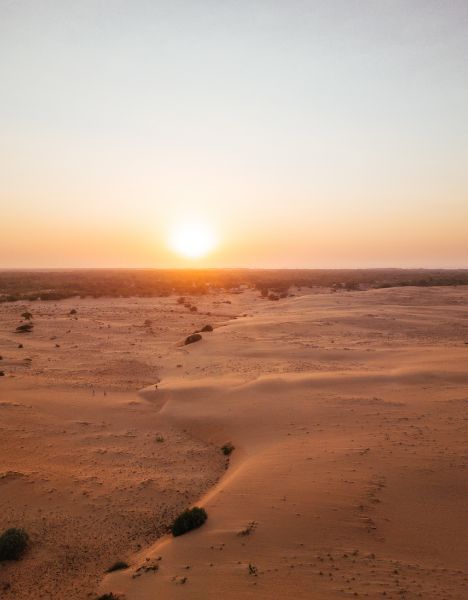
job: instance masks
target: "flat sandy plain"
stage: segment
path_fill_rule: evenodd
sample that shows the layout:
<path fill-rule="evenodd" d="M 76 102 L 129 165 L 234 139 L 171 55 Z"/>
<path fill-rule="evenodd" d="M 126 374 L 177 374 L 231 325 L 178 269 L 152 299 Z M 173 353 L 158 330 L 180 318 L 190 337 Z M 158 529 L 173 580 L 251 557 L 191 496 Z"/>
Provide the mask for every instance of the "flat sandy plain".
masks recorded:
<path fill-rule="evenodd" d="M 185 599 L 306 599 L 385 598 L 464 599 L 468 597 L 468 288 L 442 288 L 398 288 L 352 292 L 302 292 L 277 302 L 260 299 L 257 293 L 211 295 L 196 299 L 197 314 L 177 304 L 175 298 L 77 300 L 3 304 L 0 308 L 0 410 L 0 529 L 22 525 L 31 535 L 31 547 L 21 562 L 0 565 L 1 598 L 86 599 L 109 590 L 128 600 Z M 202 528 L 176 539 L 164 533 L 177 512 L 191 503 L 205 506 L 209 519 Z M 180 345 L 185 337 L 208 322 L 216 328 L 191 346 Z M 13 333 L 26 307 L 34 314 L 32 334 Z M 130 568 L 104 576 L 104 570 L 117 560 L 128 561 Z M 219 447 L 229 441 L 236 447 L 228 460 Z"/>

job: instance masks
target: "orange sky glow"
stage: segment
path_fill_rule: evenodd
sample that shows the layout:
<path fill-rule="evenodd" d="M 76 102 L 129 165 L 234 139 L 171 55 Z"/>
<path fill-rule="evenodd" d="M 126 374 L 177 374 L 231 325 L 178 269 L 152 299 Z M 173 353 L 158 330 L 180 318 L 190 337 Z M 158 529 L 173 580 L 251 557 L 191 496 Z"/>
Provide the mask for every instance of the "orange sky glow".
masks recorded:
<path fill-rule="evenodd" d="M 468 79 L 466 71 L 468 10 L 467 3 L 310 1 L 270 2 L 98 2 L 65 3 L 49 0 L 39 3 L 33 1 L 0 3 L 0 165 L 0 268 L 77 267 L 435 267 L 468 267 Z"/>

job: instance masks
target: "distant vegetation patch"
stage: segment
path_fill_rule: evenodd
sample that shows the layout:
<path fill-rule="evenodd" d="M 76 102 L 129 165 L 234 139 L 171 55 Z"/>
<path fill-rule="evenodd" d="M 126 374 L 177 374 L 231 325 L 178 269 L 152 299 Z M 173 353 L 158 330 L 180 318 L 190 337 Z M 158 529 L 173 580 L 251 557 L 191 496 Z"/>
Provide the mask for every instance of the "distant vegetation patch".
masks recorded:
<path fill-rule="evenodd" d="M 202 337 L 199 333 L 195 333 L 190 335 L 186 338 L 186 339 L 184 343 L 186 345 L 199 341 L 203 338 Z"/>
<path fill-rule="evenodd" d="M 16 328 L 16 333 L 27 333 L 31 332 L 33 328 L 33 324 L 28 322 L 20 325 L 17 327 Z"/>
<path fill-rule="evenodd" d="M 109 270 L 97 270 L 49 271 L 0 271 L 0 302 L 47 300 L 57 300 L 74 297 L 163 297 L 173 295 L 178 297 L 178 303 L 192 309 L 191 298 L 217 291 L 238 295 L 247 289 L 257 289 L 265 299 L 271 294 L 273 299 L 287 297 L 292 286 L 297 288 L 326 287 L 337 290 L 373 288 L 403 286 L 445 286 L 468 285 L 468 270 L 420 269 L 273 269 L 269 270 L 241 269 L 158 270 L 144 269 L 127 269 Z"/>
<path fill-rule="evenodd" d="M 10 528 L 3 532 L 0 538 L 0 561 L 6 561 L 19 560 L 26 550 L 29 542 L 29 537 L 25 530 L 18 528 Z"/>
<path fill-rule="evenodd" d="M 186 510 L 175 519 L 171 527 L 172 534 L 176 537 L 184 534 L 203 525 L 208 517 L 205 509 L 198 507 L 194 507 Z"/>
<path fill-rule="evenodd" d="M 224 455 L 228 456 L 234 451 L 235 447 L 229 442 L 228 442 L 221 447 L 221 450 Z"/>
<path fill-rule="evenodd" d="M 251 521 L 243 530 L 239 531 L 238 535 L 243 537 L 251 535 L 255 530 L 257 526 L 257 522 L 255 521 Z"/>
<path fill-rule="evenodd" d="M 106 572 L 109 573 L 116 571 L 121 570 L 127 569 L 129 566 L 126 562 L 122 561 L 118 561 L 108 568 Z"/>

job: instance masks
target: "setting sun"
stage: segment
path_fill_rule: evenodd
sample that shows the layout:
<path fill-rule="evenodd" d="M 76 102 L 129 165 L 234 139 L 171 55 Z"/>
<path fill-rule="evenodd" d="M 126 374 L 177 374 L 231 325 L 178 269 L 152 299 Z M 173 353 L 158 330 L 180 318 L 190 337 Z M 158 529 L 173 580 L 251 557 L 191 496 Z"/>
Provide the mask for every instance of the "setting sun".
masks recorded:
<path fill-rule="evenodd" d="M 212 229 L 208 224 L 200 222 L 184 222 L 173 227 L 169 236 L 169 245 L 172 250 L 181 255 L 187 258 L 194 259 L 201 258 L 214 249 L 217 243 L 216 237 Z"/>

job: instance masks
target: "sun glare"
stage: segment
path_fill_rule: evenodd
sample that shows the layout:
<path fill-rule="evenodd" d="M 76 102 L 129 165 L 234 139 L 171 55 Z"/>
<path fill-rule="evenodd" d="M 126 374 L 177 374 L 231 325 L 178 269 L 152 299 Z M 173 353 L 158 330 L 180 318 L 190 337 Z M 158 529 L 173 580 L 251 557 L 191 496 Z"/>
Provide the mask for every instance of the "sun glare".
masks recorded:
<path fill-rule="evenodd" d="M 194 259 L 200 258 L 204 256 L 216 247 L 216 237 L 212 229 L 206 223 L 196 222 L 187 222 L 176 225 L 170 233 L 169 240 L 169 246 L 177 253 L 187 258 Z"/>

